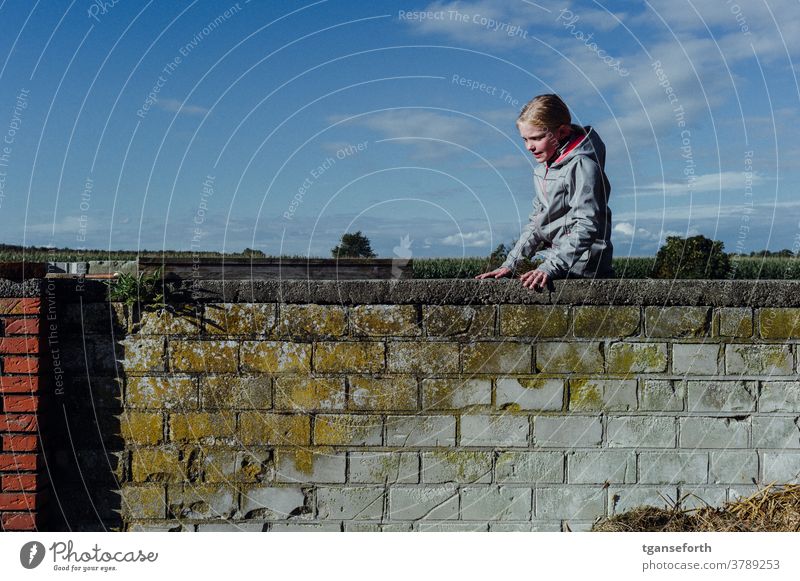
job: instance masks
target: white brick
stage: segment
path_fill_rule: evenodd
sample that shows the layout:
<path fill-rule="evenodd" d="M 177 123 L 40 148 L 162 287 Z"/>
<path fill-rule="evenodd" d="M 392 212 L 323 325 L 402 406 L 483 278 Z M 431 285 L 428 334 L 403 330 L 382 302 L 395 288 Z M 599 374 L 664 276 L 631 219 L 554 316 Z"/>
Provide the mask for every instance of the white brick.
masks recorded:
<path fill-rule="evenodd" d="M 534 445 L 538 447 L 597 447 L 601 445 L 602 439 L 602 425 L 599 417 L 581 416 L 574 415 L 570 416 L 546 417 L 542 416 L 534 418 Z"/>
<path fill-rule="evenodd" d="M 639 460 L 640 482 L 644 484 L 675 484 L 680 483 L 703 484 L 707 482 L 708 466 L 708 455 L 704 453 L 666 451 L 664 452 L 643 452 L 639 454 Z"/>
<path fill-rule="evenodd" d="M 447 519 L 458 519 L 459 498 L 458 491 L 452 484 L 444 486 L 419 487 L 399 487 L 391 488 L 389 494 L 390 520 Z"/>
<path fill-rule="evenodd" d="M 456 424 L 455 417 L 449 416 L 391 416 L 386 419 L 387 433 L 387 443 L 391 446 L 455 446 Z"/>
<path fill-rule="evenodd" d="M 490 521 L 507 520 L 530 520 L 532 509 L 532 494 L 530 488 L 501 487 L 471 487 L 462 489 L 461 510 L 463 520 L 486 520 Z"/>
<path fill-rule="evenodd" d="M 345 488 L 319 487 L 316 492 L 317 498 L 318 518 L 324 520 L 352 520 L 357 518 L 366 519 L 379 519 L 383 516 L 384 493 L 382 488 L 353 487 Z"/>
<path fill-rule="evenodd" d="M 535 512 L 538 519 L 592 519 L 604 515 L 604 491 L 595 487 L 588 488 L 582 487 L 562 487 L 558 488 L 542 488 L 536 490 Z"/>
<path fill-rule="evenodd" d="M 684 404 L 686 393 L 686 383 L 682 381 L 647 379 L 640 379 L 639 404 L 640 410 L 645 411 L 682 411 L 684 408 Z"/>
<path fill-rule="evenodd" d="M 752 418 L 753 447 L 760 448 L 795 449 L 800 448 L 800 428 L 798 425 L 800 418 L 796 417 L 766 416 L 757 416 Z"/>
<path fill-rule="evenodd" d="M 548 451 L 520 452 L 512 451 L 498 453 L 496 461 L 496 478 L 498 482 L 529 483 L 564 483 L 564 460 L 562 452 Z"/>
<path fill-rule="evenodd" d="M 276 480 L 287 482 L 334 483 L 345 483 L 346 454 L 342 453 L 313 453 L 309 450 L 288 451 L 279 450 L 277 454 L 277 461 Z"/>
<path fill-rule="evenodd" d="M 688 405 L 688 412 L 744 412 L 755 411 L 757 387 L 756 382 L 748 381 L 687 381 Z"/>
<path fill-rule="evenodd" d="M 422 453 L 422 478 L 424 483 L 433 483 L 456 482 L 462 483 L 483 482 L 491 482 L 492 470 L 492 459 L 491 452 L 444 450 L 445 451 L 426 452 Z"/>
<path fill-rule="evenodd" d="M 695 344 L 685 344 L 675 343 L 673 346 L 673 361 L 672 365 L 674 374 L 699 375 L 718 375 L 721 371 L 720 345 L 707 343 Z"/>
<path fill-rule="evenodd" d="M 645 506 L 651 506 L 659 508 L 668 508 L 669 502 L 676 503 L 678 496 L 677 487 L 673 486 L 647 487 L 649 486 L 633 485 L 624 487 L 610 487 L 608 491 L 609 493 L 609 514 L 612 515 L 623 513 L 635 508 Z"/>
<path fill-rule="evenodd" d="M 748 448 L 749 420 L 741 420 L 734 418 L 689 417 L 679 419 L 680 427 L 680 448 L 694 449 L 699 448 L 715 448 L 719 449 L 738 448 Z"/>
<path fill-rule="evenodd" d="M 349 457 L 350 462 L 349 477 L 351 482 L 360 483 L 417 483 L 419 479 L 419 460 L 416 453 L 406 452 L 350 452 Z"/>
<path fill-rule="evenodd" d="M 568 475 L 569 484 L 602 484 L 606 482 L 613 483 L 632 483 L 636 481 L 636 454 L 632 451 L 604 449 L 600 451 L 576 451 L 567 453 Z"/>
<path fill-rule="evenodd" d="M 748 484 L 758 480 L 758 454 L 754 451 L 738 451 L 720 450 L 710 452 L 710 483 L 717 484 Z"/>
<path fill-rule="evenodd" d="M 800 410 L 800 382 L 796 381 L 762 381 L 759 403 L 759 410 L 762 412 L 796 412 Z"/>
<path fill-rule="evenodd" d="M 496 383 L 496 399 L 498 407 L 514 405 L 523 410 L 544 410 L 557 411 L 562 409 L 564 394 L 564 381 L 560 379 L 516 378 L 499 378 Z"/>
<path fill-rule="evenodd" d="M 670 417 L 636 416 L 620 416 L 608 418 L 608 447 L 615 447 L 638 448 L 640 447 L 675 448 L 676 432 L 675 420 Z"/>
<path fill-rule="evenodd" d="M 292 512 L 303 510 L 305 505 L 305 497 L 303 492 L 300 488 L 278 487 L 263 487 L 259 488 L 252 488 L 243 490 L 241 496 L 241 510 L 245 518 L 254 518 L 249 514 L 257 510 L 264 519 L 287 519 Z"/>
<path fill-rule="evenodd" d="M 528 446 L 529 420 L 527 416 L 511 415 L 465 415 L 461 417 L 461 446 L 488 446 L 492 447 L 513 446 Z"/>
<path fill-rule="evenodd" d="M 796 483 L 800 482 L 800 453 L 763 452 L 763 481 L 767 483 L 776 482 L 783 484 L 788 483 Z"/>

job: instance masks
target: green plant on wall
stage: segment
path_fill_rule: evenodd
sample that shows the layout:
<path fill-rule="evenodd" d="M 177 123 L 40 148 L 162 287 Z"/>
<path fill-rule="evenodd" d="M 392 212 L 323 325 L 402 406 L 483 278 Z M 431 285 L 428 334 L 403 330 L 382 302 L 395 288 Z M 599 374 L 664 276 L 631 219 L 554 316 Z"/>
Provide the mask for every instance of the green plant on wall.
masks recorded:
<path fill-rule="evenodd" d="M 722 242 L 709 239 L 701 235 L 684 239 L 680 237 L 668 237 L 665 245 L 659 249 L 654 268 L 654 274 L 656 278 L 677 279 L 718 279 L 725 278 L 731 267 L 729 256 L 724 251 L 724 246 Z"/>
<path fill-rule="evenodd" d="M 141 308 L 147 310 L 162 310 L 166 308 L 164 297 L 163 274 L 162 267 L 149 274 L 141 273 L 137 275 L 121 273 L 115 280 L 107 282 L 109 289 L 109 300 L 116 302 L 122 302 L 128 307 L 133 307 L 137 305 Z"/>

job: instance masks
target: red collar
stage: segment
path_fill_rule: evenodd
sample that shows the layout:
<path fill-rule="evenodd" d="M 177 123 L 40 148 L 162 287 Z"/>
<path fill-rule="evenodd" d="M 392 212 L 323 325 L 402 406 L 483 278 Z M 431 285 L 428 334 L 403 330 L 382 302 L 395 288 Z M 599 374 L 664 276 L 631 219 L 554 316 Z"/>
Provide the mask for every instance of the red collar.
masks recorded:
<path fill-rule="evenodd" d="M 560 154 L 556 160 L 551 163 L 546 164 L 548 168 L 562 160 L 586 138 L 587 134 L 579 134 L 572 139 L 569 143 L 564 151 Z"/>

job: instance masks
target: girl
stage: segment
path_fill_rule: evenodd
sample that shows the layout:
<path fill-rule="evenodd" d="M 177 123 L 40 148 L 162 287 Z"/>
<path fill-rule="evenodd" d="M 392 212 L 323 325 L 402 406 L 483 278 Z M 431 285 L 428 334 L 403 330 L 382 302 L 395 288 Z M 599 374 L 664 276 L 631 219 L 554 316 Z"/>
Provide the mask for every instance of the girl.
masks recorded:
<path fill-rule="evenodd" d="M 517 126 L 526 147 L 540 164 L 534 171 L 535 195 L 529 221 L 516 244 L 500 268 L 478 275 L 478 279 L 513 276 L 517 264 L 523 256 L 530 256 L 541 246 L 536 256 L 543 261 L 537 268 L 520 276 L 524 287 L 541 290 L 553 279 L 572 277 L 612 277 L 611 212 L 607 204 L 611 186 L 604 171 L 605 146 L 593 128 L 573 125 L 568 108 L 556 94 L 538 95 L 525 105 L 517 120 Z"/>

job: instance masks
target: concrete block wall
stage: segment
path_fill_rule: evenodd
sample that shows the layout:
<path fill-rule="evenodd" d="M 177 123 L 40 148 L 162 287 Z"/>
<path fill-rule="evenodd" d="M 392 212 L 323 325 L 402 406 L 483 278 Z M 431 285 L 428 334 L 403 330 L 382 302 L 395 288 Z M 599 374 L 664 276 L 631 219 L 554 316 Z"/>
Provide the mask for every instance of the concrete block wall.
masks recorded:
<path fill-rule="evenodd" d="M 104 505 L 125 530 L 547 531 L 588 529 L 595 519 L 641 505 L 659 505 L 681 498 L 687 505 L 720 504 L 769 483 L 796 482 L 800 473 L 800 381 L 798 367 L 800 333 L 800 285 L 794 282 L 686 281 L 678 289 L 667 281 L 570 281 L 557 283 L 555 293 L 533 294 L 512 281 L 216 281 L 175 284 L 170 312 L 141 314 L 102 301 L 102 293 L 63 291 L 65 313 L 80 324 L 81 346 L 71 360 L 70 373 L 80 376 L 88 365 L 94 381 L 87 391 L 102 411 L 95 423 L 104 447 L 82 450 L 110 475 L 103 485 L 118 494 L 118 506 Z"/>

